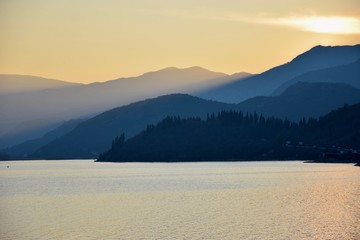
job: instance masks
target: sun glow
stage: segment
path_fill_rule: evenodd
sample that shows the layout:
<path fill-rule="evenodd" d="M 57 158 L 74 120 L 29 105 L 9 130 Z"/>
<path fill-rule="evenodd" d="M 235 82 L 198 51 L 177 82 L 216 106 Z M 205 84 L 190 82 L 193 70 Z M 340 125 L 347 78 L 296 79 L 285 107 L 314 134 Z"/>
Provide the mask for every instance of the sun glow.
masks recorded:
<path fill-rule="evenodd" d="M 343 17 L 318 17 L 298 18 L 294 17 L 289 19 L 281 19 L 279 23 L 287 25 L 299 27 L 301 29 L 307 31 L 319 33 L 336 34 L 360 34 L 360 20 L 355 18 Z"/>

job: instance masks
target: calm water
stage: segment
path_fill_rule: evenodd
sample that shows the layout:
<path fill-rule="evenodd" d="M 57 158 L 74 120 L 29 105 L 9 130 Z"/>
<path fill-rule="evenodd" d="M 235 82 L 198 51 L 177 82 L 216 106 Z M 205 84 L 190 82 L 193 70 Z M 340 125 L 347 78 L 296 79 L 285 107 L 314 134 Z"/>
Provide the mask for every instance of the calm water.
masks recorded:
<path fill-rule="evenodd" d="M 298 162 L 238 162 L 216 163 L 98 163 L 72 160 L 63 161 L 0 162 L 0 239 L 360 239 L 360 168 L 343 164 L 309 164 Z"/>

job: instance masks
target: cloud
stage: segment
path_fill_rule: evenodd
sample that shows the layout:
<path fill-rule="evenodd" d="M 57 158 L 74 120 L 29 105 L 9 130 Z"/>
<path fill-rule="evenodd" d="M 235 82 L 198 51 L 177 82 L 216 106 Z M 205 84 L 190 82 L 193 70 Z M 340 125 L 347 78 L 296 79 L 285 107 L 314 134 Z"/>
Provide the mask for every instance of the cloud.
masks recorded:
<path fill-rule="evenodd" d="M 146 10 L 142 9 L 140 11 L 155 15 L 159 15 L 177 17 L 199 19 L 206 20 L 239 22 L 253 24 L 270 25 L 284 27 L 288 27 L 302 31 L 326 34 L 360 34 L 360 19 L 355 17 L 335 16 L 318 16 L 317 15 L 307 16 L 274 17 L 269 17 L 267 13 L 263 13 L 256 16 L 252 16 L 226 12 L 221 13 L 208 9 L 201 9 L 200 11 L 196 11 L 187 9 L 173 9 L 151 10 Z"/>
<path fill-rule="evenodd" d="M 269 19 L 270 23 L 278 25 L 294 27 L 304 31 L 319 33 L 338 34 L 360 34 L 360 20 L 356 18 L 350 17 L 293 17 L 289 18 Z"/>
<path fill-rule="evenodd" d="M 287 27 L 291 27 L 302 31 L 306 31 L 310 32 L 328 34 L 360 34 L 360 19 L 353 17 L 349 17 L 329 16 L 325 17 L 319 16 L 315 16 L 305 17 L 307 16 L 297 17 L 298 16 L 283 18 L 260 17 L 254 18 L 243 17 L 241 16 L 239 17 L 232 15 L 226 17 L 226 19 L 232 21 L 246 22 L 255 24 L 274 25 Z"/>

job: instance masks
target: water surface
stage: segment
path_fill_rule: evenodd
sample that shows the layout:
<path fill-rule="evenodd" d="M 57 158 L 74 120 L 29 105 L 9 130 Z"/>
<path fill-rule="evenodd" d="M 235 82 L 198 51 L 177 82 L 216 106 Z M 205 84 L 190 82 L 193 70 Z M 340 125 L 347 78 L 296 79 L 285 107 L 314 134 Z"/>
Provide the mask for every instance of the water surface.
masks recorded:
<path fill-rule="evenodd" d="M 308 164 L 300 162 L 257 162 L 191 163 L 97 163 L 86 160 L 69 160 L 65 161 L 32 161 L 0 162 L 0 239 L 360 239 L 360 209 L 359 205 L 360 187 L 360 168 L 347 164 Z"/>

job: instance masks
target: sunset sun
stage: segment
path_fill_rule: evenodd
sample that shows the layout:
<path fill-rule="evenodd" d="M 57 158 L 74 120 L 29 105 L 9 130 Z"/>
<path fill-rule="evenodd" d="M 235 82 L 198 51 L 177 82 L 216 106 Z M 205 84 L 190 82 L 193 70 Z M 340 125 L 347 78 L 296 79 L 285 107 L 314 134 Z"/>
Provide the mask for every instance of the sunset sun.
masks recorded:
<path fill-rule="evenodd" d="M 289 20 L 289 25 L 294 25 L 304 30 L 317 33 L 338 34 L 355 34 L 360 32 L 360 21 L 354 18 L 338 17 L 310 17 L 308 18 L 293 18 Z"/>

